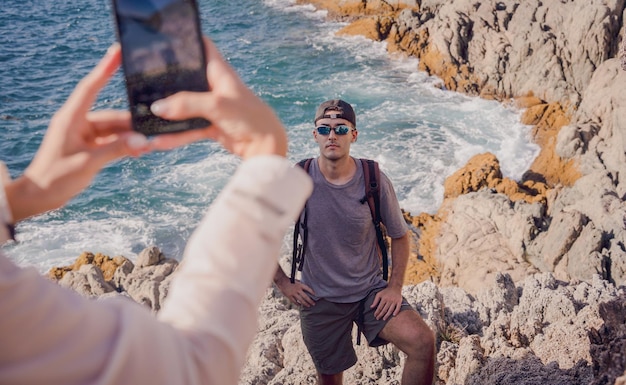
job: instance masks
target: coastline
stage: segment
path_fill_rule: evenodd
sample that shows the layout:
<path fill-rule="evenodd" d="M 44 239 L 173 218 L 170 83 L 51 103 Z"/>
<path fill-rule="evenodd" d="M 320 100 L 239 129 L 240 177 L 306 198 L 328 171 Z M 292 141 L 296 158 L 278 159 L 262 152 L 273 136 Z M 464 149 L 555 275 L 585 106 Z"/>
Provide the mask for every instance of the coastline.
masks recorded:
<path fill-rule="evenodd" d="M 626 172 L 626 101 L 622 101 L 626 71 L 620 71 L 616 48 L 623 35 L 624 3 L 582 1 L 545 5 L 532 1 L 522 5 L 511 2 L 484 2 L 475 7 L 467 1 L 368 1 L 297 1 L 329 9 L 329 17 L 352 22 L 342 31 L 387 41 L 390 51 L 401 50 L 420 59 L 418 68 L 443 79 L 444 88 L 516 105 L 525 110 L 522 120 L 534 127 L 533 134 L 542 151 L 520 182 L 503 177 L 494 154 L 479 154 L 446 180 L 444 200 L 436 215 L 405 213 L 408 222 L 421 231 L 420 244 L 414 244 L 413 267 L 408 273 L 403 293 L 437 334 L 437 384 L 609 384 L 626 385 L 626 204 L 626 182 L 619 177 Z M 300 384 L 314 381 L 314 371 L 301 337 L 297 310 L 272 286 L 259 310 L 259 333 L 249 351 L 240 384 Z M 119 259 L 112 278 L 117 287 L 106 287 L 107 279 L 77 261 L 76 267 L 87 275 L 67 274 L 63 284 L 73 288 L 92 286 L 87 296 L 126 295 L 158 312 L 177 264 L 164 258 L 158 249 L 145 249 L 135 266 Z M 390 345 L 376 349 L 358 346 L 359 363 L 345 374 L 347 384 L 395 384 L 401 378 L 402 356 Z M 110 260 L 97 255 L 83 258 L 106 262 Z M 584 25 L 586 34 L 572 33 Z M 560 62 L 561 72 L 553 65 Z"/>
<path fill-rule="evenodd" d="M 419 250 L 420 259 L 412 256 L 407 277 L 407 284 L 415 284 L 428 279 L 439 281 L 437 240 L 442 234 L 441 226 L 450 210 L 451 199 L 486 187 L 508 196 L 510 201 L 543 202 L 545 211 L 549 212 L 562 189 L 571 187 L 584 176 L 580 153 L 558 150 L 568 144 L 559 143 L 559 135 L 564 126 L 571 132 L 585 91 L 589 84 L 595 68 L 617 54 L 616 40 L 621 29 L 621 13 L 617 2 L 603 8 L 597 22 L 606 29 L 598 34 L 607 42 L 605 47 L 596 47 L 596 57 L 588 59 L 594 66 L 569 59 L 570 68 L 564 68 L 563 73 L 583 67 L 581 72 L 562 76 L 551 68 L 553 56 L 563 63 L 569 62 L 555 52 L 544 58 L 533 52 L 533 43 L 522 41 L 513 34 L 522 28 L 526 35 L 541 37 L 543 43 L 558 44 L 558 30 L 550 30 L 551 35 L 537 35 L 544 27 L 537 25 L 544 23 L 552 16 L 559 14 L 563 25 L 557 26 L 566 32 L 578 22 L 577 15 L 567 16 L 585 5 L 580 1 L 573 5 L 545 6 L 538 2 L 530 2 L 521 7 L 515 4 L 488 2 L 474 8 L 467 0 L 451 4 L 441 1 L 399 1 L 393 2 L 357 1 L 297 0 L 298 4 L 310 4 L 328 11 L 328 18 L 350 22 L 339 34 L 361 35 L 373 40 L 386 41 L 389 52 L 398 52 L 419 59 L 418 69 L 440 78 L 447 89 L 515 105 L 523 110 L 522 123 L 533 126 L 533 138 L 542 150 L 519 182 L 502 178 L 496 157 L 485 160 L 484 154 L 471 159 L 466 166 L 449 177 L 445 183 L 444 201 L 435 215 L 420 213 L 413 216 L 407 213 L 407 220 L 421 231 Z M 481 178 L 481 168 L 489 168 L 495 176 L 487 181 L 487 173 Z M 529 72 L 523 64 L 545 64 Z M 543 19 L 532 21 L 533 13 L 543 14 Z M 593 25 L 594 19 L 583 20 L 585 25 Z M 514 63 L 505 61 L 513 57 L 518 57 Z M 482 56 L 472 53 L 481 50 Z M 590 4 L 601 9 L 599 4 Z"/>

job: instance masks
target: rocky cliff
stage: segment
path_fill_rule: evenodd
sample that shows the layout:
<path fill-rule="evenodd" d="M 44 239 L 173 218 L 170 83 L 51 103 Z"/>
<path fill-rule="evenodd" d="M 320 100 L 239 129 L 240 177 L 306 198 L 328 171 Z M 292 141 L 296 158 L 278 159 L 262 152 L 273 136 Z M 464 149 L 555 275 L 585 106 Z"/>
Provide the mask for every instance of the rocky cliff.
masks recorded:
<path fill-rule="evenodd" d="M 616 284 L 625 283 L 624 248 L 625 182 L 618 177 L 624 172 L 626 103 L 618 96 L 626 83 L 626 75 L 617 58 L 623 22 L 624 1 L 565 1 L 544 3 L 540 1 L 396 1 L 305 1 L 329 10 L 329 17 L 352 22 L 339 33 L 362 35 L 387 42 L 389 51 L 400 51 L 419 59 L 419 68 L 441 78 L 446 89 L 514 103 L 525 109 L 524 122 L 534 125 L 533 135 L 543 150 L 520 182 L 503 179 L 496 158 L 480 155 L 446 181 L 445 201 L 438 213 L 428 220 L 421 213 L 410 219 L 432 240 L 422 239 L 422 253 L 441 264 L 441 284 L 459 285 L 463 279 L 459 274 L 476 277 L 476 269 L 450 272 L 447 261 L 458 258 L 492 271 L 488 260 L 508 260 L 512 265 L 525 264 L 529 273 L 537 270 L 555 273 L 559 279 L 588 279 L 595 273 Z M 503 247 L 511 257 L 489 256 L 485 254 L 495 234 L 510 240 Z M 454 225 L 468 215 L 475 221 L 476 227 Z M 522 217 L 519 221 L 511 221 L 513 207 Z M 460 284 L 467 290 L 476 291 L 475 287 Z M 475 196 L 470 193 L 489 190 Z"/>
<path fill-rule="evenodd" d="M 328 17 L 351 22 L 341 33 L 358 34 L 386 42 L 390 51 L 400 51 L 419 59 L 419 69 L 441 78 L 444 88 L 517 105 L 525 109 L 524 122 L 534 125 L 535 140 L 543 147 L 539 156 L 520 182 L 503 178 L 496 157 L 482 153 L 446 180 L 444 201 L 437 214 L 407 213 L 406 218 L 423 234 L 416 247 L 423 259 L 413 258 L 404 294 L 438 335 L 437 384 L 626 384 L 626 203 L 626 102 L 623 97 L 626 75 L 616 57 L 623 37 L 624 0 L 501 1 L 437 0 L 314 0 L 302 1 L 328 10 Z M 297 311 L 272 287 L 260 309 L 259 333 L 250 351 L 240 384 L 298 384 L 314 382 L 314 370 L 302 342 Z M 132 287 L 147 288 L 132 295 L 157 311 L 174 269 L 161 256 L 153 268 L 149 262 L 137 263 L 107 282 L 118 292 Z M 358 346 L 359 363 L 345 374 L 346 384 L 398 384 L 404 356 L 391 346 L 375 349 Z M 89 290 L 108 291 L 94 277 L 76 280 L 80 284 L 64 283 L 90 295 Z M 151 269 L 167 269 L 167 275 L 160 274 L 156 284 L 151 284 Z"/>

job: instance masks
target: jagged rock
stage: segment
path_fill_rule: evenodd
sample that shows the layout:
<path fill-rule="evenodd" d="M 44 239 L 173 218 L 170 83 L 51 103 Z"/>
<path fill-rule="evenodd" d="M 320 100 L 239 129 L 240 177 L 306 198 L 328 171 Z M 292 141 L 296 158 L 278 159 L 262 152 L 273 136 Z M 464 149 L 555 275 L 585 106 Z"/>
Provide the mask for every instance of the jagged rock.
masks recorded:
<path fill-rule="evenodd" d="M 110 258 L 101 254 L 85 253 L 81 254 L 73 265 L 67 268 L 56 268 L 50 271 L 58 272 L 62 271 L 63 275 L 58 281 L 63 286 L 71 288 L 83 295 L 90 297 L 100 297 L 110 292 L 123 293 L 139 303 L 151 308 L 155 312 L 159 310 L 169 290 L 172 278 L 172 274 L 178 266 L 178 261 L 166 258 L 157 247 L 152 246 L 145 249 L 140 253 L 135 264 L 123 257 Z M 109 278 L 104 275 L 101 266 L 116 266 L 114 271 L 107 270 Z M 50 273 L 54 278 L 58 275 Z"/>
<path fill-rule="evenodd" d="M 91 264 L 85 264 L 80 267 L 78 271 L 69 271 L 65 273 L 63 277 L 59 282 L 60 285 L 66 287 L 71 288 L 78 292 L 79 294 L 90 297 L 99 297 L 107 293 L 114 292 L 115 288 L 105 280 L 102 270 L 98 266 Z"/>
<path fill-rule="evenodd" d="M 129 275 L 133 272 L 135 266 L 130 260 L 126 260 L 123 264 L 118 267 L 113 276 L 113 283 L 116 288 L 120 291 L 126 291 L 125 283 L 128 279 Z"/>
<path fill-rule="evenodd" d="M 438 339 L 437 372 L 438 384 L 493 384 L 512 383 L 526 385 L 545 384 L 589 384 L 602 378 L 604 383 L 612 383 L 624 370 L 625 360 L 626 326 L 623 322 L 626 310 L 626 287 L 617 288 L 596 276 L 589 282 L 570 283 L 559 281 L 550 272 L 530 276 L 515 286 L 511 277 L 505 274 L 498 275 L 496 285 L 482 289 L 475 298 L 458 288 L 440 288 L 429 282 L 404 287 L 403 294 L 437 333 Z M 287 303 L 278 290 L 273 287 L 268 290 L 260 309 L 259 333 L 248 353 L 248 359 L 239 384 L 290 384 L 315 383 L 315 371 L 302 340 L 297 312 Z M 359 363 L 344 373 L 344 382 L 352 384 L 397 384 L 401 375 L 404 356 L 390 345 L 380 348 L 369 348 L 364 344 L 356 347 Z"/>
<path fill-rule="evenodd" d="M 156 265 L 149 265 L 142 267 L 136 265 L 132 272 L 124 279 L 120 283 L 120 287 L 123 287 L 130 297 L 137 302 L 145 305 L 157 312 L 160 308 L 162 303 L 161 301 L 167 292 L 171 280 L 166 280 L 175 270 L 178 265 L 178 261 L 171 259 L 163 259 Z"/>
<path fill-rule="evenodd" d="M 587 220 L 581 213 L 575 210 L 557 212 L 553 217 L 548 227 L 547 231 L 543 232 L 537 236 L 528 249 L 528 260 L 541 271 L 546 272 L 554 272 L 564 256 L 581 233 L 584 226 Z"/>
<path fill-rule="evenodd" d="M 524 200 L 529 203 L 545 201 L 549 190 L 544 183 L 538 182 L 519 184 L 512 179 L 503 177 L 498 159 L 492 153 L 486 153 L 473 156 L 465 166 L 455 172 L 444 181 L 444 199 L 449 198 L 454 198 L 470 192 L 475 192 L 485 188 L 490 188 L 500 193 L 506 194 L 513 202 L 520 200 Z"/>
<path fill-rule="evenodd" d="M 59 280 L 63 278 L 64 274 L 70 271 L 78 271 L 83 265 L 92 264 L 98 267 L 103 273 L 105 280 L 110 280 L 119 266 L 125 263 L 127 259 L 121 256 L 117 256 L 113 258 L 107 256 L 100 253 L 94 254 L 90 252 L 83 252 L 72 265 L 61 267 L 54 267 L 49 271 L 48 276 L 54 280 Z"/>
<path fill-rule="evenodd" d="M 497 274 L 506 272 L 512 276 L 516 282 L 537 271 L 537 267 L 531 264 L 526 258 L 525 250 L 538 231 L 537 223 L 541 221 L 543 208 L 539 203 L 529 204 L 521 200 L 513 204 L 504 194 L 495 194 L 489 190 L 481 191 L 460 196 L 446 207 L 446 220 L 442 223 L 440 236 L 437 240 L 437 253 L 440 266 L 440 284 L 446 286 L 453 285 L 458 286 L 471 293 L 477 293 L 480 289 L 494 284 Z"/>
<path fill-rule="evenodd" d="M 164 255 L 161 253 L 160 249 L 155 246 L 151 246 L 146 248 L 140 252 L 138 256 L 137 255 L 136 265 L 141 268 L 144 267 L 157 265 L 165 259 Z"/>
<path fill-rule="evenodd" d="M 407 219 L 422 230 L 420 245 L 421 262 L 440 286 L 428 281 L 405 287 L 403 292 L 438 335 L 438 384 L 626 384 L 626 288 L 626 242 L 626 99 L 623 94 L 626 75 L 616 57 L 623 22 L 624 0 L 582 0 L 551 2 L 532 0 L 445 1 L 315 0 L 309 2 L 329 8 L 331 17 L 356 23 L 341 32 L 362 34 L 387 42 L 390 51 L 402 51 L 419 59 L 419 68 L 440 77 L 444 88 L 500 100 L 515 98 L 524 111 L 523 122 L 533 125 L 533 136 L 543 149 L 521 181 L 501 183 L 502 178 L 471 179 L 471 188 L 449 195 L 439 213 Z M 314 369 L 301 340 L 297 313 L 277 291 L 270 290 L 260 309 L 260 333 L 251 348 L 240 384 L 292 384 L 315 383 Z M 174 267 L 149 262 L 162 257 L 152 252 L 141 265 L 154 270 L 133 269 L 132 263 L 120 263 L 112 277 L 116 290 L 136 289 L 135 298 L 157 310 L 165 297 Z M 398 384 L 403 357 L 391 346 L 374 349 L 358 346 L 359 364 L 345 373 L 346 384 Z M 106 291 L 86 275 L 70 269 L 51 274 L 57 279 L 66 278 L 76 290 L 92 296 L 92 285 Z M 534 201 L 513 198 L 513 190 L 531 190 L 543 199 Z M 484 175 L 496 175 L 495 165 L 482 164 L 491 170 Z"/>

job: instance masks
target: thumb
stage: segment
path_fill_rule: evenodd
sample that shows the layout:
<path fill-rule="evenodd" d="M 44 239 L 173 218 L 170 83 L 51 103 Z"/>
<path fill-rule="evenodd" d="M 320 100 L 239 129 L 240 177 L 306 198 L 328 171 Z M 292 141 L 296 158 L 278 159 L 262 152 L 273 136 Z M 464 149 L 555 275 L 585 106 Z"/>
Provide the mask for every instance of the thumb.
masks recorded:
<path fill-rule="evenodd" d="M 210 93 L 203 93 L 186 91 L 182 91 L 163 99 L 154 102 L 150 107 L 153 114 L 162 118 L 170 120 L 182 120 L 192 118 L 197 118 L 202 117 L 210 120 L 206 111 L 210 111 L 213 99 Z"/>
<path fill-rule="evenodd" d="M 135 132 L 127 132 L 116 136 L 112 139 L 102 143 L 91 153 L 94 160 L 94 165 L 100 168 L 117 159 L 128 156 L 139 156 L 150 151 L 148 139 L 142 134 Z"/>

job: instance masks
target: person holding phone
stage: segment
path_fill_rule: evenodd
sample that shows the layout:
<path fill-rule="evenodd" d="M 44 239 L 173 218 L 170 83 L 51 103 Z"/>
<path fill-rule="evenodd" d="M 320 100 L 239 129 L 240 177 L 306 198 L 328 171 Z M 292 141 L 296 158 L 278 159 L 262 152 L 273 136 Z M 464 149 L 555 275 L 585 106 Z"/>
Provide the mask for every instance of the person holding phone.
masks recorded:
<path fill-rule="evenodd" d="M 212 205 L 190 239 L 164 305 L 156 317 L 145 307 L 121 297 L 98 301 L 89 300 L 44 278 L 34 268 L 19 268 L 0 252 L 0 384 L 236 384 L 248 346 L 256 332 L 257 308 L 273 275 L 284 233 L 302 208 L 312 189 L 310 178 L 286 160 L 287 136 L 283 126 L 273 111 L 247 88 L 211 42 L 205 38 L 205 47 L 208 58 L 207 72 L 211 93 L 181 92 L 151 105 L 154 114 L 172 120 L 200 117 L 210 120 L 212 125 L 206 128 L 158 136 L 149 141 L 142 135 L 132 132 L 130 114 L 126 111 L 90 111 L 97 94 L 120 64 L 120 46 L 114 45 L 91 73 L 81 80 L 66 102 L 53 117 L 39 149 L 22 175 L 10 182 L 5 171 L 0 186 L 0 241 L 11 237 L 13 224 L 34 215 L 58 208 L 89 185 L 100 169 L 113 160 L 125 156 L 138 156 L 150 151 L 169 149 L 203 139 L 215 140 L 244 161 Z"/>

